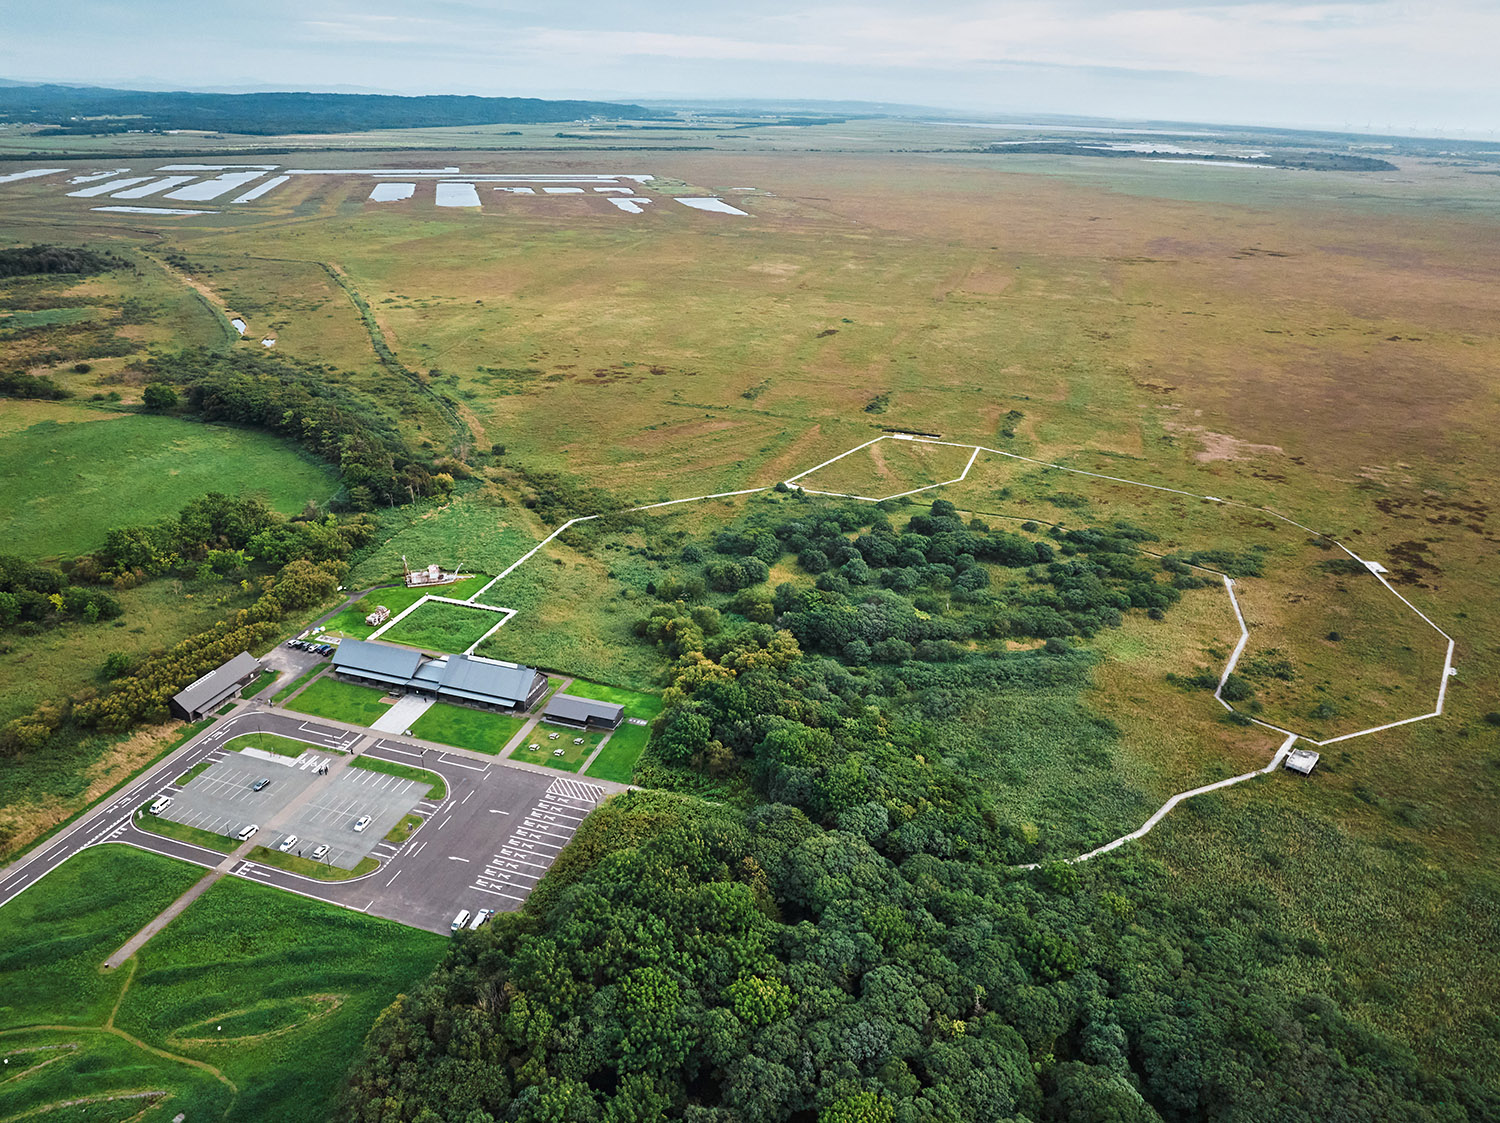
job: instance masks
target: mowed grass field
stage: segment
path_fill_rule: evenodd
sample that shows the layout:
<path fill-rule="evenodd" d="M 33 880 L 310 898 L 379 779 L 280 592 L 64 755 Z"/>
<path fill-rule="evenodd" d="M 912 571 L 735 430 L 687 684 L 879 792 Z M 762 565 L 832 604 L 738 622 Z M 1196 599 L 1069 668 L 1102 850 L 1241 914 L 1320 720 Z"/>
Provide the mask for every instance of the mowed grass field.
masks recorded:
<path fill-rule="evenodd" d="M 316 716 L 320 716 L 354 724 L 368 726 L 388 710 L 390 700 L 384 690 L 341 681 L 330 674 L 315 680 L 297 696 L 284 703 L 287 708 Z"/>
<path fill-rule="evenodd" d="M 231 878 L 214 886 L 119 970 L 102 972 L 101 961 L 157 912 L 203 875 L 198 868 L 120 846 L 101 846 L 76 856 L 0 910 L 0 1053 L 7 1058 L 7 1080 L 0 1083 L 0 1117 L 116 1120 L 153 1108 L 149 1116 L 251 1120 L 321 1121 L 328 1118 L 347 1062 L 380 1010 L 429 971 L 446 946 L 440 937 Z M 107 1103 L 107 1097 L 143 1093 L 144 1098 Z"/>
<path fill-rule="evenodd" d="M 420 648 L 436 653 L 462 653 L 476 643 L 487 633 L 501 625 L 505 618 L 503 614 L 489 609 L 454 604 L 443 601 L 429 601 L 417 607 L 407 616 L 381 634 L 380 641 Z"/>
<path fill-rule="evenodd" d="M 524 724 L 525 717 L 488 712 L 444 702 L 436 702 L 412 724 L 412 735 L 421 739 L 497 755 Z"/>
<path fill-rule="evenodd" d="M 0 537 L 7 551 L 29 557 L 71 556 L 98 547 L 111 528 L 146 523 L 176 513 L 186 502 L 210 491 L 261 496 L 282 514 L 298 513 L 309 500 L 325 504 L 339 489 L 332 473 L 279 439 L 261 433 L 221 426 L 208 426 L 173 418 L 109 414 L 77 407 L 70 423 L 46 421 L 7 435 L 0 447 L 0 475 L 7 483 L 0 491 Z"/>

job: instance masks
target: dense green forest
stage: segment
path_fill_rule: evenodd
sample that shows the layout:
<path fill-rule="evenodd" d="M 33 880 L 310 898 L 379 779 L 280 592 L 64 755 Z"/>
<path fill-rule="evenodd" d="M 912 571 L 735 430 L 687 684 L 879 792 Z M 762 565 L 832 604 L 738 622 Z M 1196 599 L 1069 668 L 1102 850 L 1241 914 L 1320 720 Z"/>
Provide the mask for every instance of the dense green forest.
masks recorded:
<path fill-rule="evenodd" d="M 1092 658 L 1070 642 L 1131 612 L 1169 612 L 1182 564 L 1143 557 L 1135 527 L 995 533 L 940 502 L 893 527 L 884 513 L 780 494 L 713 539 L 688 543 L 654 591 L 667 597 L 636 628 L 669 662 L 665 707 L 636 781 L 658 788 L 617 797 L 589 820 L 521 912 L 459 937 L 437 973 L 378 1020 L 346 1094 L 342 1118 L 363 1123 L 520 1121 L 886 1123 L 1044 1120 L 1053 1123 L 1452 1121 L 1500 1118 L 1500 1099 L 1462 1075 L 1432 1073 L 1405 1048 L 1348 1019 L 1332 996 L 1290 992 L 1267 979 L 1316 961 L 1322 949 L 1256 900 L 1211 916 L 1158 864 L 1129 849 L 1096 863 L 1019 869 L 1030 841 L 933 739 L 935 724 L 973 699 L 1086 680 Z M 794 552 L 800 579 L 768 590 L 765 576 Z M 1007 650 L 1003 636 L 1048 638 L 1032 650 Z"/>
<path fill-rule="evenodd" d="M 415 96 L 281 92 L 237 94 L 135 91 L 81 86 L 40 85 L 0 87 L 0 121 L 50 126 L 53 135 L 91 135 L 130 131 L 198 130 L 255 135 L 339 132 L 487 124 L 568 122 L 585 118 L 650 118 L 659 115 L 636 105 L 589 101 L 443 95 Z"/>

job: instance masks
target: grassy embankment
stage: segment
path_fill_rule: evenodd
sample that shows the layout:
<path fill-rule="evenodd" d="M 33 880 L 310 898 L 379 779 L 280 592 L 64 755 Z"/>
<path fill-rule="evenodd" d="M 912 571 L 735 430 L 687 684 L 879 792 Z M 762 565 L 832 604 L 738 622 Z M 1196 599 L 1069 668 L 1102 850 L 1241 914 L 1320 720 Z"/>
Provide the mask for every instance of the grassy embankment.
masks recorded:
<path fill-rule="evenodd" d="M 429 971 L 446 945 L 440 937 L 231 878 L 214 886 L 120 970 L 100 971 L 102 960 L 202 875 L 196 867 L 122 847 L 106 846 L 76 856 L 0 910 L 0 1046 L 14 1075 L 0 1086 L 0 1117 L 13 1118 L 45 1111 L 48 1118 L 105 1118 L 106 1097 L 149 1090 L 145 1100 L 129 1101 L 129 1113 L 156 1106 L 167 1118 L 181 1112 L 191 1119 L 319 1121 L 329 1118 L 347 1061 L 380 1010 Z"/>

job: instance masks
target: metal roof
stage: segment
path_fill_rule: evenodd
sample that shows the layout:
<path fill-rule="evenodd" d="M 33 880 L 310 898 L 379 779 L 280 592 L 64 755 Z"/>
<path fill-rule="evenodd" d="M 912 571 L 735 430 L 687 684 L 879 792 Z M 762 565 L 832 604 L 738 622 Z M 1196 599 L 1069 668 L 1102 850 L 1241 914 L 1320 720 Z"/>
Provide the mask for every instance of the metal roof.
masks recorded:
<path fill-rule="evenodd" d="M 202 676 L 174 696 L 173 701 L 187 713 L 193 713 L 207 705 L 211 705 L 245 678 L 259 669 L 261 663 L 248 652 L 241 652 L 226 663 Z"/>
<path fill-rule="evenodd" d="M 441 680 L 440 691 L 483 701 L 498 700 L 514 704 L 523 704 L 529 700 L 538 672 L 533 668 L 467 655 L 451 655 L 447 661 L 447 667 Z"/>
<path fill-rule="evenodd" d="M 336 669 L 360 676 L 405 683 L 414 675 L 423 658 L 420 652 L 373 642 L 345 638 L 337 648 L 332 661 Z"/>
<path fill-rule="evenodd" d="M 591 719 L 600 720 L 613 724 L 619 721 L 623 713 L 622 705 L 558 693 L 552 696 L 544 710 L 544 717 L 579 723 L 584 723 Z"/>

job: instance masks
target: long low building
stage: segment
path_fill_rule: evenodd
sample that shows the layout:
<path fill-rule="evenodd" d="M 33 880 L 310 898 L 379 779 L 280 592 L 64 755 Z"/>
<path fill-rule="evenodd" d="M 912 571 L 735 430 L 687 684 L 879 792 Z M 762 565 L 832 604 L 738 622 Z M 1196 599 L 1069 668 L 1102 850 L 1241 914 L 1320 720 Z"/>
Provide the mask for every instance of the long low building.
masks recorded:
<path fill-rule="evenodd" d="M 461 704 L 510 711 L 526 709 L 535 704 L 546 691 L 547 677 L 533 668 L 498 660 L 460 654 L 431 657 L 419 651 L 376 642 L 346 639 L 339 644 L 332 661 L 336 672 L 353 681 L 409 693 L 418 693 Z"/>
<path fill-rule="evenodd" d="M 543 712 L 543 721 L 587 729 L 617 729 L 623 717 L 623 706 L 616 704 L 559 693 L 550 698 Z"/>
<path fill-rule="evenodd" d="M 261 663 L 248 652 L 242 652 L 226 663 L 202 676 L 170 699 L 169 708 L 174 716 L 187 720 L 195 720 L 206 715 L 235 694 L 261 670 Z"/>

